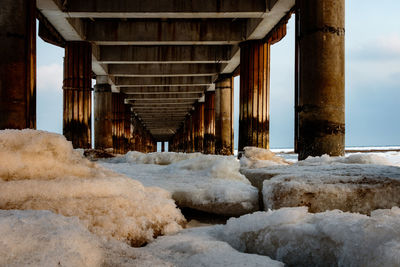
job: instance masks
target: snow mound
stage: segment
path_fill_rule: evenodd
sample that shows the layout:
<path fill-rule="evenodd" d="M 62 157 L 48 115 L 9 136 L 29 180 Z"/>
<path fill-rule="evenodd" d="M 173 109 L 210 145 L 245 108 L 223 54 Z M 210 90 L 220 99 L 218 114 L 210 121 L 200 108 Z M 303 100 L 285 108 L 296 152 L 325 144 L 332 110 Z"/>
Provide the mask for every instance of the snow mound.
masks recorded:
<path fill-rule="evenodd" d="M 198 157 L 202 154 L 200 153 L 185 153 L 165 152 L 161 152 L 147 153 L 147 154 L 135 151 L 130 151 L 125 155 L 126 161 L 130 163 L 145 164 L 170 165 L 169 164 L 181 161 Z"/>
<path fill-rule="evenodd" d="M 242 168 L 260 168 L 272 166 L 283 165 L 288 165 L 291 163 L 280 157 L 275 155 L 276 154 L 270 151 L 271 150 L 255 147 L 245 147 L 244 150 L 244 154 L 241 158 L 240 160 L 240 164 Z"/>
<path fill-rule="evenodd" d="M 229 220 L 223 230 L 222 238 L 240 251 L 265 255 L 277 260 L 281 261 L 290 266 L 400 266 L 400 209 L 396 207 L 390 210 L 379 210 L 372 212 L 371 217 L 365 215 L 350 213 L 345 213 L 337 210 L 314 214 L 308 213 L 305 207 L 287 208 L 274 211 L 256 213 Z"/>
<path fill-rule="evenodd" d="M 40 211 L 0 210 L 0 266 L 38 266 L 125 266 L 242 266 L 250 264 L 252 266 L 283 266 L 283 264 L 272 260 L 267 256 L 253 255 L 239 252 L 226 243 L 216 239 L 212 233 L 216 231 L 216 227 L 199 228 L 191 230 L 185 230 L 175 236 L 165 236 L 165 238 L 159 238 L 145 247 L 139 248 L 133 248 L 124 243 L 114 240 L 107 240 L 90 233 L 77 218 L 70 218 L 47 211 Z"/>
<path fill-rule="evenodd" d="M 102 161 L 102 165 L 113 170 L 124 174 L 140 181 L 147 186 L 158 186 L 170 192 L 179 207 L 187 207 L 207 212 L 232 216 L 237 216 L 258 210 L 258 191 L 256 187 L 251 186 L 249 181 L 239 172 L 240 165 L 238 160 L 234 157 L 196 154 L 196 157 L 172 163 L 166 166 L 151 164 L 146 165 L 133 163 L 117 163 L 114 161 Z M 176 154 L 186 155 L 182 153 L 168 153 L 169 155 Z M 190 154 L 191 158 L 195 154 Z"/>
<path fill-rule="evenodd" d="M 175 232 L 181 229 L 184 219 L 168 192 L 157 188 L 146 188 L 139 182 L 105 169 L 81 157 L 79 153 L 73 150 L 71 143 L 66 141 L 63 136 L 40 131 L 28 130 L 8 130 L 0 132 L 0 161 L 2 165 L 0 169 L 0 209 L 22 209 L 49 210 L 65 216 L 76 216 L 87 226 L 90 231 L 99 235 L 125 241 L 137 246 L 152 240 L 155 236 Z"/>

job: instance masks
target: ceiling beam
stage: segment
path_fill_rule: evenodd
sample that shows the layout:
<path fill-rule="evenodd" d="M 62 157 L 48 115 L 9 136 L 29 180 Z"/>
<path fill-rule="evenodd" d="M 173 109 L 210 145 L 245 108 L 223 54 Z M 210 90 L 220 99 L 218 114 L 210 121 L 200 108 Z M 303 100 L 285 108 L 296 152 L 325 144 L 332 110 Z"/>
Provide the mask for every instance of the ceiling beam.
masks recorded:
<path fill-rule="evenodd" d="M 245 17 L 260 17 L 267 9 L 265 0 L 219 0 L 215 1 L 193 0 L 162 0 L 154 1 L 132 0 L 115 0 L 111 1 L 97 0 L 69 0 L 64 7 L 64 11 L 71 17 L 80 17 L 103 18 L 112 17 L 135 18 L 151 18 L 155 17 L 172 18 L 193 18 L 200 17 L 204 18 L 223 17 L 230 17 L 234 18 Z"/>
<path fill-rule="evenodd" d="M 116 86 L 122 86 L 124 87 L 129 86 L 134 87 L 155 86 L 186 86 L 190 85 L 195 86 L 204 86 L 212 84 L 215 78 L 211 76 L 198 76 L 188 77 L 184 76 L 182 77 L 115 77 L 114 81 L 115 81 Z"/>
<path fill-rule="evenodd" d="M 114 44 L 123 45 L 130 45 L 137 44 L 148 45 L 173 44 L 177 45 L 220 44 L 236 44 L 247 39 L 262 20 L 261 18 L 245 19 L 209 19 L 205 20 L 201 19 L 146 19 L 124 20 L 96 19 L 98 20 L 82 19 L 83 25 L 73 20 L 82 20 L 81 19 L 70 19 L 72 25 L 79 25 L 75 27 L 84 40 L 94 42 L 100 45 L 110 45 Z"/>
<path fill-rule="evenodd" d="M 99 46 L 96 57 L 102 63 L 134 63 L 138 64 L 155 63 L 161 63 L 165 64 L 176 63 L 227 63 L 238 50 L 238 46 L 226 45 L 197 45 L 193 46 L 185 45 L 175 46 L 171 45 L 155 46 L 156 45 L 148 46 L 138 45 L 134 46 L 128 45 L 108 45 L 106 46 Z"/>
<path fill-rule="evenodd" d="M 223 66 L 221 64 L 211 63 L 206 63 L 202 64 L 112 64 L 108 65 L 108 70 L 110 75 L 117 76 L 126 76 L 131 77 L 140 76 L 157 77 L 180 76 L 212 76 L 218 74 Z"/>

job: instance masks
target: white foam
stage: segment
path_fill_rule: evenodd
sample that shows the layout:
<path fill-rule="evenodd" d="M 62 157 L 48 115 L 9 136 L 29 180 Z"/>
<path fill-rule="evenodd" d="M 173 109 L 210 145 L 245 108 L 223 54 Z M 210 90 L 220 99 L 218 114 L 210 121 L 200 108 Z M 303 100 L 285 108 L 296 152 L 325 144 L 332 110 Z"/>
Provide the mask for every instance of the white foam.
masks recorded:
<path fill-rule="evenodd" d="M 165 157 L 160 153 L 154 153 L 148 154 L 145 158 L 144 162 L 160 162 L 159 159 L 163 157 L 163 162 L 172 162 L 168 165 L 142 164 L 135 162 L 143 162 L 143 160 L 136 160 L 144 157 L 140 152 L 127 153 L 125 163 L 123 163 L 122 158 L 118 159 L 118 164 L 113 160 L 107 160 L 100 164 L 106 167 L 129 176 L 140 181 L 147 186 L 158 186 L 169 191 L 179 206 L 192 208 L 204 211 L 228 215 L 241 215 L 258 209 L 258 190 L 250 185 L 249 181 L 239 172 L 240 165 L 238 160 L 234 157 L 211 155 L 195 154 L 173 153 L 174 152 L 165 153 Z M 133 163 L 131 159 L 134 153 L 136 159 Z"/>
<path fill-rule="evenodd" d="M 168 192 L 157 188 L 146 188 L 139 182 L 108 170 L 81 157 L 79 153 L 73 150 L 71 143 L 66 141 L 63 136 L 40 131 L 28 130 L 6 130 L 0 132 L 0 200 L 0 209 L 24 209 L 49 210 L 67 216 L 76 216 L 83 221 L 90 231 L 99 235 L 126 241 L 134 245 L 140 245 L 151 240 L 157 235 L 175 232 L 180 229 L 184 219 Z"/>

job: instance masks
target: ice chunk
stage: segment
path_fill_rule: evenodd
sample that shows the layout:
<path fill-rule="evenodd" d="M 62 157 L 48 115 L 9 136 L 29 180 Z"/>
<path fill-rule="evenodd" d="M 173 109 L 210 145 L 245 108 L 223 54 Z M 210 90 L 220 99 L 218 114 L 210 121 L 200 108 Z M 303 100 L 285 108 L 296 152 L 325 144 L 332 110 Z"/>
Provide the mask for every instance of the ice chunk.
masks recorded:
<path fill-rule="evenodd" d="M 272 166 L 283 165 L 288 165 L 291 163 L 280 157 L 275 155 L 276 154 L 270 151 L 271 150 L 255 147 L 245 147 L 244 150 L 244 155 L 241 157 L 240 162 L 242 168 L 260 168 Z"/>
<path fill-rule="evenodd" d="M 146 188 L 139 182 L 106 169 L 81 157 L 79 153 L 73 150 L 71 143 L 66 141 L 63 136 L 40 131 L 28 130 L 6 130 L 0 132 L 0 160 L 1 164 L 0 173 L 0 209 L 24 209 L 49 210 L 67 216 L 76 216 L 83 221 L 90 231 L 99 235 L 126 241 L 137 246 L 152 240 L 156 235 L 172 233 L 180 229 L 185 220 L 167 191 L 156 188 Z"/>
<path fill-rule="evenodd" d="M 238 250 L 268 256 L 274 259 L 281 261 L 290 266 L 400 266 L 400 209 L 396 208 L 389 210 L 372 212 L 371 217 L 365 215 L 350 213 L 345 213 L 337 210 L 314 214 L 308 213 L 305 207 L 298 208 L 284 208 L 276 211 L 260 212 L 243 216 L 237 219 L 230 219 L 222 231 L 221 238 L 229 243 Z"/>
<path fill-rule="evenodd" d="M 171 192 L 172 196 L 180 207 L 187 207 L 203 211 L 225 215 L 233 215 L 237 216 L 258 210 L 258 190 L 250 185 L 249 181 L 239 172 L 240 165 L 238 160 L 234 157 L 212 155 L 192 154 L 185 159 L 187 154 L 170 152 L 166 154 L 168 158 L 181 159 L 164 166 L 152 164 L 143 165 L 145 164 L 133 163 L 130 159 L 134 153 L 127 153 L 125 163 L 122 163 L 122 159 L 105 161 L 101 164 L 106 167 L 129 176 L 140 181 L 147 186 L 158 186 Z M 146 162 L 157 162 L 162 153 L 152 153 L 147 155 Z"/>
<path fill-rule="evenodd" d="M 335 209 L 368 214 L 373 210 L 383 208 L 389 208 L 400 205 L 400 168 L 394 166 L 359 164 L 359 162 L 378 162 L 374 160 L 370 160 L 366 157 L 361 156 L 345 158 L 331 158 L 327 156 L 314 158 L 288 166 L 280 166 L 258 169 L 245 169 L 241 170 L 254 185 L 263 190 L 263 200 L 265 209 L 278 209 L 282 207 L 308 206 L 311 212 L 318 212 Z"/>

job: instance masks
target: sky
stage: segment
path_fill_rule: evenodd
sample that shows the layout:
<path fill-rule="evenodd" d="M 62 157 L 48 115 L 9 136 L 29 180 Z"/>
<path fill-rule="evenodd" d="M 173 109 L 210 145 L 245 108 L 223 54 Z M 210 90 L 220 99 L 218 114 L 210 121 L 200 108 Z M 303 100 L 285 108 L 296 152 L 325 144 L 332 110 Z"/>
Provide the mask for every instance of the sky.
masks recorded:
<path fill-rule="evenodd" d="M 346 146 L 379 146 L 400 145 L 400 19 L 398 15 L 400 8 L 400 0 L 383 0 L 379 1 L 365 0 L 346 0 L 346 7 Z M 289 20 L 287 36 L 280 42 L 271 47 L 270 124 L 270 148 L 292 148 L 294 136 L 294 19 Z M 62 133 L 62 82 L 64 49 L 45 43 L 38 37 L 37 44 L 37 128 L 53 132 Z M 238 98 L 239 78 L 235 78 L 235 141 L 237 145 L 238 105 Z"/>

